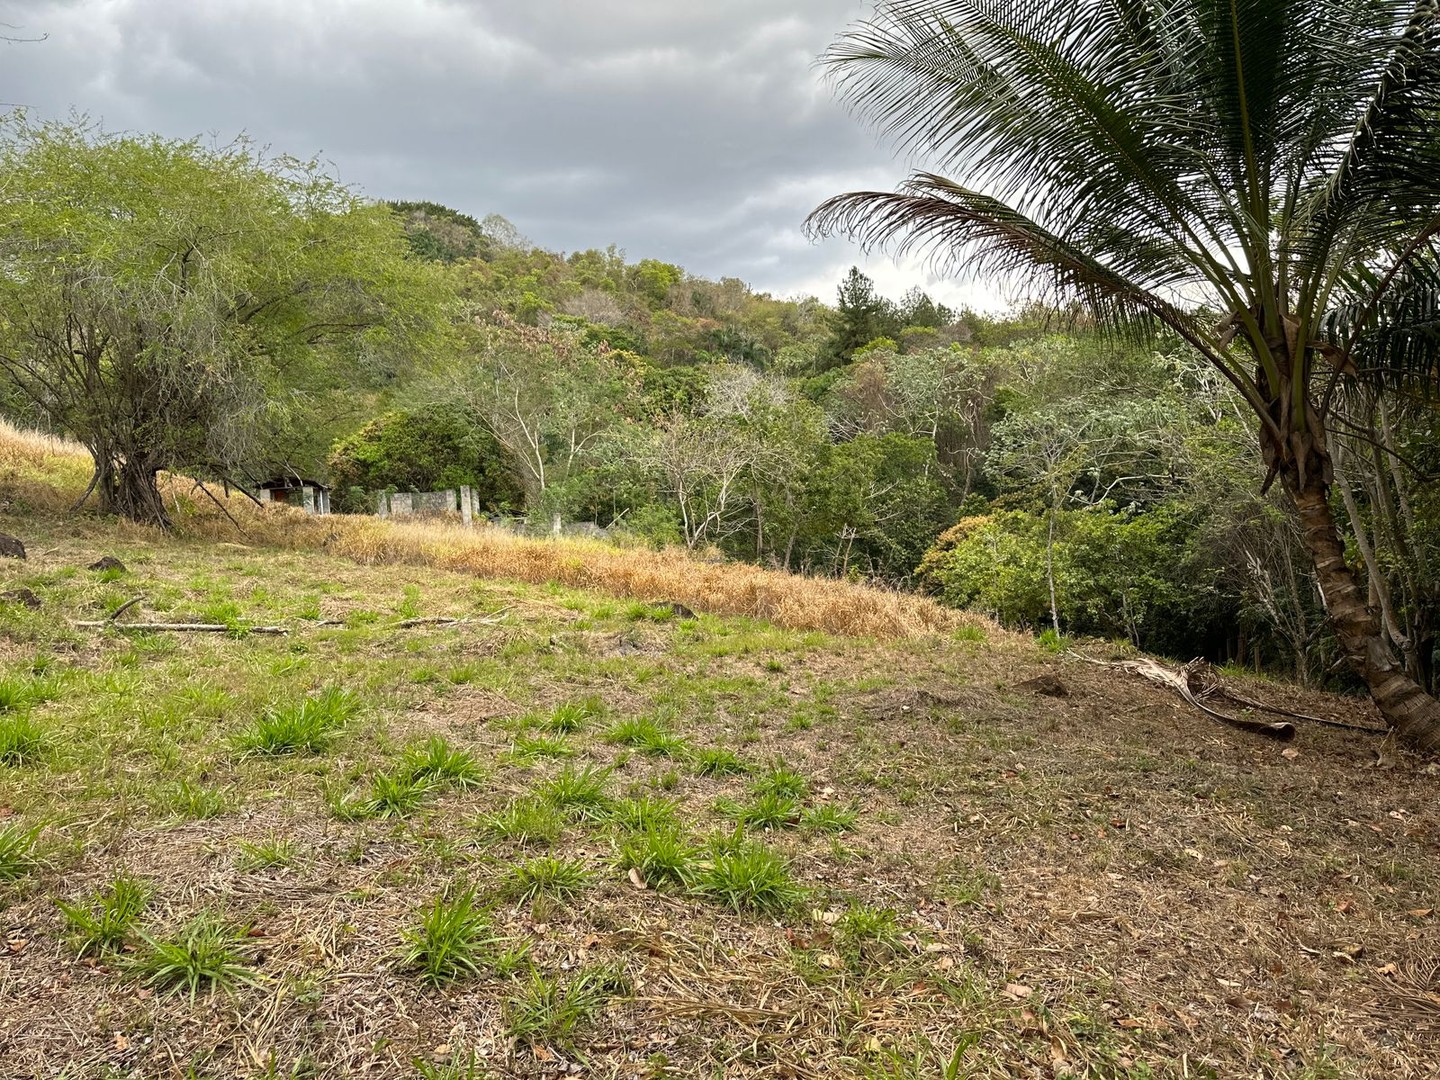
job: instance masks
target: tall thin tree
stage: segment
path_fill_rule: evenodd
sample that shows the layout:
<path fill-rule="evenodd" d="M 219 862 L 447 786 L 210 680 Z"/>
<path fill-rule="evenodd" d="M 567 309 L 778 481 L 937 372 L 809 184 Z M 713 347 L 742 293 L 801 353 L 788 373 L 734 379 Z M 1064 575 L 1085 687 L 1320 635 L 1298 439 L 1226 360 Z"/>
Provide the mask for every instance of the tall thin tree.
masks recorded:
<path fill-rule="evenodd" d="M 823 58 L 844 99 L 903 148 L 939 171 L 916 171 L 897 192 L 856 191 L 827 200 L 808 219 L 814 233 L 845 233 L 867 244 L 946 252 L 974 271 L 1007 275 L 1082 301 L 1106 324 L 1129 333 L 1168 326 L 1224 374 L 1256 414 L 1268 486 L 1278 479 L 1294 504 L 1338 640 L 1388 722 L 1414 746 L 1440 750 L 1440 704 L 1409 676 L 1386 642 L 1348 563 L 1329 497 L 1333 471 L 1328 432 L 1338 385 L 1360 379 L 1392 395 L 1434 390 L 1440 344 L 1440 0 L 881 0 L 873 17 L 843 33 Z"/>

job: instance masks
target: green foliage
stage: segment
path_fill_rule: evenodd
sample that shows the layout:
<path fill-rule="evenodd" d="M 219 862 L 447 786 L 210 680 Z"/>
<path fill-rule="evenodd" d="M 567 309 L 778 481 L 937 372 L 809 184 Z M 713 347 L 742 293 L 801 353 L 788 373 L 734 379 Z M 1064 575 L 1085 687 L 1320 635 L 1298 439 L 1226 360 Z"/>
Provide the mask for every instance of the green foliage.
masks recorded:
<path fill-rule="evenodd" d="M 559 839 L 565 827 L 565 817 L 550 802 L 535 798 L 514 800 L 498 813 L 484 817 L 477 823 L 480 833 L 492 839 L 510 840 L 521 845 L 549 846 Z"/>
<path fill-rule="evenodd" d="M 480 974 L 489 952 L 497 942 L 485 913 L 478 905 L 474 888 L 466 888 L 439 893 L 420 913 L 418 920 L 403 932 L 402 962 L 407 968 L 419 970 L 421 981 L 431 985 L 440 985 L 462 977 Z"/>
<path fill-rule="evenodd" d="M 257 982 L 254 972 L 245 965 L 244 935 L 216 913 L 202 910 L 180 927 L 171 937 L 159 937 L 139 932 L 143 947 L 131 963 L 132 970 L 140 977 L 143 985 L 160 993 L 187 992 L 192 1002 L 201 990 L 228 989 Z"/>
<path fill-rule="evenodd" d="M 610 967 L 585 967 L 572 974 L 566 982 L 534 968 L 515 994 L 506 999 L 502 1012 L 507 1033 L 513 1038 L 532 1044 L 553 1041 L 564 1042 L 582 1025 L 593 1020 L 610 1000 L 627 989 L 628 981 L 619 969 Z"/>
<path fill-rule="evenodd" d="M 36 852 L 37 841 L 41 830 L 39 826 L 25 828 L 18 824 L 0 828 L 0 882 L 16 880 L 28 874 L 40 864 Z"/>
<path fill-rule="evenodd" d="M 833 803 L 825 803 L 806 808 L 801 815 L 800 824 L 805 830 L 824 834 L 838 834 L 854 830 L 858 816 L 858 809 L 854 806 L 844 806 Z"/>
<path fill-rule="evenodd" d="M 1069 633 L 1128 638 L 1144 648 L 1162 651 L 1179 637 L 1170 627 L 1176 618 L 1199 624 L 1208 619 L 1213 601 L 1213 572 L 1207 568 L 1204 553 L 1191 551 L 1192 524 L 1178 508 L 1163 506 L 1145 514 L 1124 514 L 1103 506 L 1090 510 L 1056 512 L 1049 563 L 1046 556 L 1050 525 L 1046 517 L 1011 511 L 967 519 L 943 535 L 921 564 L 919 578 L 949 603 L 989 612 L 1013 627 L 1039 627 L 1049 622 L 1048 567 L 1053 571 L 1062 625 Z"/>
<path fill-rule="evenodd" d="M 377 773 L 371 779 L 371 795 L 367 798 L 342 798 L 331 803 L 332 812 L 340 819 L 347 820 L 404 818 L 415 812 L 435 790 L 436 782 L 427 776 L 417 776 L 404 768 L 394 773 Z"/>
<path fill-rule="evenodd" d="M 688 757 L 697 775 L 715 777 L 747 774 L 752 767 L 730 749 L 713 747 L 692 751 Z"/>
<path fill-rule="evenodd" d="M 777 764 L 764 772 L 753 781 L 750 786 L 751 794 L 757 797 L 774 796 L 795 800 L 803 799 L 809 791 L 809 783 L 804 775 L 782 764 Z"/>
<path fill-rule="evenodd" d="M 545 725 L 549 730 L 558 734 L 569 734 L 579 730 L 590 720 L 603 716 L 605 712 L 603 701 L 596 695 L 581 700 L 566 702 L 556 706 L 545 721 Z"/>
<path fill-rule="evenodd" d="M 270 157 L 244 140 L 224 146 L 102 131 L 86 122 L 38 124 L 14 113 L 0 130 L 0 169 L 8 178 L 0 204 L 7 225 L 3 254 L 10 271 L 0 283 L 0 308 L 28 313 L 0 324 L 0 369 L 13 392 L 84 443 L 94 456 L 102 509 L 156 524 L 169 521 L 155 481 L 157 469 L 203 476 L 277 468 L 324 436 L 318 413 L 299 418 L 304 407 L 342 383 L 351 388 L 378 381 L 377 365 L 393 372 L 429 343 L 440 327 L 446 288 L 426 266 L 408 258 L 401 227 L 388 210 L 368 203 L 328 175 L 318 162 Z"/>
<path fill-rule="evenodd" d="M 613 725 L 606 735 L 608 741 L 630 746 L 648 755 L 661 756 L 676 756 L 683 753 L 687 748 L 685 741 L 670 731 L 668 727 L 653 717 L 641 716 L 624 718 Z"/>
<path fill-rule="evenodd" d="M 327 460 L 338 511 L 369 512 L 373 492 L 388 490 L 427 491 L 471 486 L 477 506 L 494 511 L 512 509 L 520 499 L 502 450 L 477 417 L 452 404 L 442 403 L 412 410 L 388 412 L 335 443 Z"/>
<path fill-rule="evenodd" d="M 796 798 L 771 790 L 758 793 L 749 803 L 738 803 L 728 799 L 719 800 L 716 808 L 721 813 L 733 819 L 739 826 L 763 829 L 775 829 L 795 827 L 800 823 L 802 814 L 801 806 Z"/>
<path fill-rule="evenodd" d="M 521 903 L 526 903 L 542 894 L 555 899 L 565 899 L 575 896 L 591 884 L 592 877 L 582 860 L 563 860 L 548 856 L 539 856 L 514 865 L 508 873 L 505 889 L 507 895 Z"/>
<path fill-rule="evenodd" d="M 49 739 L 46 729 L 25 712 L 8 714 L 0 713 L 0 765 L 13 767 L 31 764 L 45 757 L 49 749 Z"/>
<path fill-rule="evenodd" d="M 623 836 L 618 845 L 616 861 L 621 870 L 637 870 L 644 882 L 653 887 L 664 885 L 688 886 L 699 868 L 700 849 L 688 839 L 677 823 L 659 821 L 646 824 Z"/>
<path fill-rule="evenodd" d="M 738 837 L 722 837 L 712 842 L 706 859 L 699 865 L 690 882 L 690 888 L 697 894 L 738 911 L 751 910 L 772 914 L 783 912 L 802 899 L 803 891 L 792 879 L 788 862 L 780 855 L 762 844 Z"/>
<path fill-rule="evenodd" d="M 421 259 L 449 263 L 490 255 L 494 243 L 485 233 L 481 223 L 470 216 L 431 201 L 389 201 L 385 205 L 400 217 L 412 252 Z"/>
<path fill-rule="evenodd" d="M 407 747 L 402 758 L 401 769 L 412 781 L 445 785 L 466 789 L 479 786 L 485 778 L 485 773 L 472 753 L 453 748 L 442 736 L 434 735 L 423 743 Z"/>
<path fill-rule="evenodd" d="M 607 822 L 624 831 L 645 831 L 653 828 L 674 826 L 678 823 L 678 802 L 672 799 L 656 798 L 648 794 L 616 801 L 607 812 Z"/>
<path fill-rule="evenodd" d="M 135 923 L 146 908 L 152 891 L 147 883 L 123 873 L 114 878 L 105 888 L 95 891 L 86 903 L 72 903 L 56 900 L 56 905 L 64 916 L 71 939 L 79 955 L 119 950 L 132 938 Z"/>
<path fill-rule="evenodd" d="M 330 686 L 315 696 L 308 696 L 300 701 L 271 707 L 248 729 L 238 736 L 237 745 L 243 751 L 268 755 L 281 755 L 301 752 L 318 753 L 328 749 L 338 731 L 359 713 L 360 701 L 349 691 Z"/>
<path fill-rule="evenodd" d="M 588 764 L 579 770 L 567 765 L 563 771 L 536 787 L 537 796 L 570 820 L 601 820 L 608 811 L 611 801 L 607 791 L 610 769 Z"/>

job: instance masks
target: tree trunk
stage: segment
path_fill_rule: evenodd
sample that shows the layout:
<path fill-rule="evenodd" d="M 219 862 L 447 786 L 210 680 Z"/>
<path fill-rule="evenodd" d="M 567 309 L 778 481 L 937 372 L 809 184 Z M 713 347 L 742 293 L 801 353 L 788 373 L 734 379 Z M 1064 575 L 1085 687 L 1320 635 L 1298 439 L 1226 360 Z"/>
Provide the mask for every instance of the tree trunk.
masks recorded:
<path fill-rule="evenodd" d="M 172 525 L 159 489 L 157 479 L 159 470 L 142 454 L 117 461 L 107 455 L 97 456 L 96 463 L 101 512 L 124 517 L 135 522 L 167 529 Z"/>
<path fill-rule="evenodd" d="M 1313 559 L 1324 604 L 1348 661 L 1365 682 L 1375 702 L 1388 724 L 1411 746 L 1430 752 L 1440 752 L 1440 703 L 1409 676 L 1382 636 L 1376 616 L 1366 603 L 1345 558 L 1339 532 L 1329 504 L 1327 484 L 1319 470 L 1311 470 L 1303 483 L 1286 483 L 1300 519 L 1305 544 Z"/>

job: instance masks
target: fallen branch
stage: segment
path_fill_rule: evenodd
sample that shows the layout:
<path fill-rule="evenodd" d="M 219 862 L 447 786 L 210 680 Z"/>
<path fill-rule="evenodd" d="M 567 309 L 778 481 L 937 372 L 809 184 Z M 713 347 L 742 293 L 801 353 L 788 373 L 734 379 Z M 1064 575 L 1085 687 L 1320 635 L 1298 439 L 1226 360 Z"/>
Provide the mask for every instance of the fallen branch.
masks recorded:
<path fill-rule="evenodd" d="M 507 614 L 509 609 L 505 608 L 485 618 L 474 619 L 467 617 L 432 616 L 409 618 L 394 624 L 394 628 L 405 629 L 424 626 L 477 625 L 493 625 L 502 621 Z"/>
<path fill-rule="evenodd" d="M 108 620 L 113 623 L 127 610 L 135 605 L 140 603 L 144 600 L 144 596 L 137 596 L 123 604 L 109 615 Z"/>
<path fill-rule="evenodd" d="M 1173 690 L 1194 707 L 1220 722 L 1257 734 L 1283 741 L 1291 741 L 1295 735 L 1295 727 L 1291 723 L 1258 721 L 1226 715 L 1205 705 L 1192 690 L 1187 676 L 1189 668 L 1176 672 L 1149 658 L 1108 662 L 1081 656 L 1080 658 L 1095 665 L 1127 671 L 1158 685 Z"/>
<path fill-rule="evenodd" d="M 76 628 L 94 629 L 105 628 L 145 632 L 163 632 L 238 633 L 276 635 L 285 635 L 289 633 L 287 628 L 276 626 L 234 626 L 226 624 L 196 623 L 162 623 L 154 622 L 120 623 L 114 622 L 113 618 L 101 621 L 80 621 L 73 624 Z"/>
<path fill-rule="evenodd" d="M 1282 722 L 1267 722 L 1223 713 L 1209 706 L 1206 701 L 1218 698 L 1250 709 L 1342 729 L 1383 736 L 1389 733 L 1387 728 L 1353 724 L 1313 716 L 1269 705 L 1238 695 L 1226 688 L 1212 667 L 1203 659 L 1196 659 L 1176 671 L 1150 658 L 1107 662 L 1074 653 L 1080 659 L 1097 666 L 1124 670 L 1175 691 L 1192 706 L 1220 722 L 1257 734 L 1285 741 L 1293 740 L 1296 730 L 1293 724 Z"/>

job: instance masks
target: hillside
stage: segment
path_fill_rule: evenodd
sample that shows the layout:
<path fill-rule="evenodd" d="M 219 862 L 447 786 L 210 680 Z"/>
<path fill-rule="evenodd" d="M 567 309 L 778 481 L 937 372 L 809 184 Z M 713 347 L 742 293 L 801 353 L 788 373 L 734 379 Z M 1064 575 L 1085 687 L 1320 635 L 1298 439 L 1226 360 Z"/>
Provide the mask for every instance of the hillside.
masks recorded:
<path fill-rule="evenodd" d="M 0 560 L 0 591 L 30 589 L 41 606 L 0 600 L 0 898 L 8 947 L 0 951 L 0 1076 L 72 1077 L 861 1076 L 878 1077 L 1427 1077 L 1440 1069 L 1440 981 L 1434 907 L 1439 823 L 1433 769 L 1388 752 L 1379 774 L 1373 737 L 1307 726 L 1290 749 L 1217 726 L 1164 695 L 922 600 L 682 557 L 249 511 L 232 501 L 243 535 L 187 483 L 171 484 L 183 527 L 173 536 L 63 511 L 88 475 L 62 443 L 0 437 L 0 529 L 26 541 L 28 561 Z M 1366 719 L 1362 704 L 1269 683 L 1248 689 L 1321 715 Z M 119 619 L 227 623 L 222 635 L 85 629 L 140 596 Z M 1038 695 L 1024 684 L 1043 673 L 1060 679 L 1065 696 Z M 107 554 L 124 568 L 86 569 Z"/>

